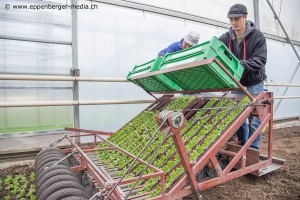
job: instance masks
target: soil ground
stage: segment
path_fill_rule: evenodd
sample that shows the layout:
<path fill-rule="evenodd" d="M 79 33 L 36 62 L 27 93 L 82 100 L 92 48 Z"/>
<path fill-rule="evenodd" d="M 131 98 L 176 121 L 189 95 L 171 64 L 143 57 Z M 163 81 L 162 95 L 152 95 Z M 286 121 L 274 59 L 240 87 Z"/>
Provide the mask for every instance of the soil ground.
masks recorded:
<path fill-rule="evenodd" d="M 252 175 L 247 175 L 217 186 L 202 192 L 203 200 L 217 200 L 215 199 L 226 200 L 238 199 L 247 200 L 260 200 L 264 199 L 269 200 L 300 200 L 300 126 L 296 126 L 292 127 L 275 129 L 273 133 L 273 156 L 286 160 L 286 165 L 282 168 L 276 171 L 274 171 L 261 177 L 257 177 Z M 33 170 L 32 165 L 26 165 L 22 166 L 13 166 L 0 171 L 0 177 L 21 173 L 26 173 Z M 261 144 L 262 148 L 262 154 L 267 148 L 267 137 L 264 133 Z"/>
<path fill-rule="evenodd" d="M 202 192 L 203 200 L 213 200 L 217 199 L 228 200 L 236 199 L 255 200 L 260 200 L 264 199 L 269 200 L 300 200 L 300 126 L 294 126 L 294 127 L 275 129 L 273 132 L 273 157 L 281 158 L 286 160 L 286 165 L 282 168 L 260 177 L 255 176 L 250 174 L 233 180 Z M 267 148 L 267 139 L 266 134 L 263 134 L 261 144 L 263 155 Z"/>

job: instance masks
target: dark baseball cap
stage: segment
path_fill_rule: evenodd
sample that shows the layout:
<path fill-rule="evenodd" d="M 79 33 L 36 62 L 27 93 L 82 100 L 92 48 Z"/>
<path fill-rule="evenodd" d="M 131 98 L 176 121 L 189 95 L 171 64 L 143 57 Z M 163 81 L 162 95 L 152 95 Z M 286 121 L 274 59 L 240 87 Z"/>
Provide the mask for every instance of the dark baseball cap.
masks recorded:
<path fill-rule="evenodd" d="M 247 14 L 248 14 L 246 6 L 241 4 L 237 4 L 233 5 L 229 10 L 228 13 L 227 18 L 238 17 L 243 16 Z"/>

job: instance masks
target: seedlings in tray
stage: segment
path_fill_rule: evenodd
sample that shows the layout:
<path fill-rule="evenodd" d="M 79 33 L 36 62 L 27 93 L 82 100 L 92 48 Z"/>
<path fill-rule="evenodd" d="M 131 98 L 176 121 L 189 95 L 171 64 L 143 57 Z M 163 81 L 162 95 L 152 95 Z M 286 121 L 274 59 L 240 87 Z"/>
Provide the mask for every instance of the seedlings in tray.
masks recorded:
<path fill-rule="evenodd" d="M 211 109 L 206 108 L 229 106 L 228 107 L 237 105 L 234 100 L 230 101 L 227 99 L 210 98 L 205 104 L 202 109 L 198 110 L 190 120 L 186 122 L 186 126 L 180 132 L 183 138 L 186 149 L 189 153 L 191 160 L 195 160 L 205 152 L 205 151 L 216 139 L 230 125 L 237 115 L 239 115 L 243 109 L 239 108 L 229 112 L 222 112 L 227 108 Z M 108 140 L 113 143 L 136 156 L 145 146 L 153 134 L 158 128 L 155 116 L 159 111 L 154 112 L 147 110 L 138 115 L 132 120 L 114 134 Z M 184 174 L 183 168 L 180 164 L 180 159 L 172 139 L 170 136 L 160 148 L 157 152 L 153 165 L 166 172 L 166 190 L 170 189 L 175 182 Z M 119 168 L 119 175 L 123 175 L 132 162 L 131 158 L 116 150 L 105 150 L 98 153 L 98 158 L 102 163 Z M 160 177 L 156 177 L 140 181 L 138 185 L 144 185 L 141 192 L 150 192 L 151 197 L 158 196 L 161 192 L 160 183 Z M 139 157 L 148 163 L 152 158 L 153 153 L 164 137 L 164 134 L 159 131 L 150 144 Z M 182 110 L 194 100 L 194 96 L 181 96 L 172 100 L 164 109 L 173 110 Z M 145 166 L 136 162 L 129 174 L 125 178 L 130 178 L 134 176 L 138 176 L 143 170 Z M 244 99 L 239 102 L 239 106 L 247 104 L 249 101 Z M 145 174 L 153 173 L 153 170 L 147 170 Z M 103 143 L 97 147 L 107 147 Z"/>

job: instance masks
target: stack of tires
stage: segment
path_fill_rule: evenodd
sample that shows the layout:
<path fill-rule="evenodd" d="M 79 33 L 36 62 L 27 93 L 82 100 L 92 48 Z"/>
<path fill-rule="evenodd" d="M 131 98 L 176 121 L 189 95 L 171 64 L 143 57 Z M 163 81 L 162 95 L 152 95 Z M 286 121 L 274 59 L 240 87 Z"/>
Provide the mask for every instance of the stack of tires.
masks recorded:
<path fill-rule="evenodd" d="M 66 159 L 56 165 L 52 165 L 57 162 L 65 156 L 64 152 L 60 149 L 55 147 L 50 147 L 44 149 L 40 151 L 36 158 L 35 167 L 36 178 L 35 182 L 36 196 L 36 200 L 58 200 L 62 199 L 67 200 L 84 200 L 89 199 L 89 195 L 86 193 L 84 188 L 81 184 L 77 174 L 70 170 L 70 162 Z"/>

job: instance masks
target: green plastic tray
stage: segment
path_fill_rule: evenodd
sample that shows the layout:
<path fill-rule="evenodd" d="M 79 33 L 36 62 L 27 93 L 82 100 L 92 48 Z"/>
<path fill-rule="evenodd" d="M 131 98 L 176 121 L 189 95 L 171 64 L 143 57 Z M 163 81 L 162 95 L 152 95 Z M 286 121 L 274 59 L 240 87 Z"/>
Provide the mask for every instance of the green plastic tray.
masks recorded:
<path fill-rule="evenodd" d="M 226 75 L 215 62 L 213 62 L 205 65 L 201 65 L 190 68 L 164 73 L 164 75 L 174 82 L 179 86 L 180 86 L 181 90 L 210 90 L 226 88 L 236 88 L 238 87 L 234 81 L 230 82 L 228 82 L 228 80 L 232 80 L 227 74 Z M 216 76 L 221 70 L 224 74 L 221 76 Z"/>
<path fill-rule="evenodd" d="M 205 42 L 194 47 L 181 51 L 166 55 L 158 69 L 163 69 L 172 67 L 193 62 L 195 61 L 199 61 L 210 58 L 214 58 L 218 59 L 231 74 L 239 81 L 243 73 L 244 69 L 240 62 L 218 38 L 214 37 L 209 41 Z M 214 68 L 216 72 L 216 76 L 222 76 L 226 77 L 226 82 L 230 85 L 236 85 L 230 77 L 226 76 L 224 71 L 220 69 Z"/>
<path fill-rule="evenodd" d="M 157 58 L 150 61 L 141 65 L 136 65 L 128 75 L 127 78 L 129 80 L 131 80 L 131 76 L 134 75 L 138 75 L 145 74 L 145 73 L 153 71 L 154 68 L 155 70 L 159 69 L 159 67 L 163 59 L 162 57 L 158 56 Z"/>
<path fill-rule="evenodd" d="M 215 58 L 220 61 L 229 72 L 239 81 L 242 75 L 244 69 L 235 56 L 228 50 L 226 46 L 215 37 L 214 36 L 211 40 L 191 48 L 170 54 L 167 54 L 164 58 L 158 57 L 156 59 L 142 65 L 137 66 L 128 74 L 127 79 L 142 87 L 149 92 L 163 92 L 189 90 L 206 90 L 213 89 L 213 90 L 225 88 L 236 88 L 238 87 L 234 80 L 230 77 L 214 62 L 204 65 L 194 66 L 190 68 L 178 69 L 174 71 L 174 67 L 196 62 L 211 58 Z M 163 69 L 164 73 L 150 73 L 152 76 L 146 76 L 147 73 L 152 72 L 159 72 Z M 136 79 L 135 76 L 141 77 Z M 145 74 L 144 77 L 139 76 Z"/>

